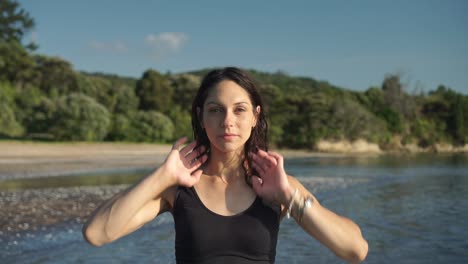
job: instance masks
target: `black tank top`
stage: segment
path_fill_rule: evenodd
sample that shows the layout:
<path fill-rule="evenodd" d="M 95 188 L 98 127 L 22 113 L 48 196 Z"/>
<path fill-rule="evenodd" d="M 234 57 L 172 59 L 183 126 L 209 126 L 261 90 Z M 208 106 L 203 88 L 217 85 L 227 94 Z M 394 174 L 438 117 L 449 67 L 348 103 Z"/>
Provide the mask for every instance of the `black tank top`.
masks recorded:
<path fill-rule="evenodd" d="M 215 213 L 206 208 L 198 196 L 194 188 L 178 187 L 172 212 L 174 217 L 176 234 L 175 243 L 176 263 L 221 263 L 225 264 L 234 263 L 275 263 L 276 248 L 280 219 L 280 206 L 272 206 L 264 204 L 258 196 L 249 208 L 238 214 L 231 216 L 223 216 Z"/>

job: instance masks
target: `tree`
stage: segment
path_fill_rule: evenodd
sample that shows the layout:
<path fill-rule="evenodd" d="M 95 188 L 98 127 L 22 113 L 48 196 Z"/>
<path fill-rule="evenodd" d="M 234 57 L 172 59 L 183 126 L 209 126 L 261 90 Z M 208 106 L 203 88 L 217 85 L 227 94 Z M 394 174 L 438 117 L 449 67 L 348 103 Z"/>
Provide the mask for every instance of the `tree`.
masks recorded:
<path fill-rule="evenodd" d="M 76 92 L 79 92 L 78 81 L 78 74 L 74 71 L 72 66 L 69 62 L 57 57 L 49 57 L 39 55 L 34 57 L 37 65 L 37 68 L 40 73 L 40 89 L 46 94 L 50 96 L 54 94 L 61 95 L 65 95 Z"/>
<path fill-rule="evenodd" d="M 139 109 L 147 111 L 151 110 L 158 111 L 164 113 L 168 113 L 170 108 L 172 105 L 172 100 L 173 91 L 169 81 L 166 77 L 162 75 L 158 72 L 154 70 L 150 69 L 145 72 L 140 80 L 139 79 L 136 85 L 136 93 L 140 101 Z"/>
<path fill-rule="evenodd" d="M 42 93 L 38 88 L 27 85 L 21 88 L 19 92 L 16 93 L 15 100 L 16 109 L 15 110 L 16 116 L 18 121 L 22 123 L 27 127 L 28 120 L 34 113 L 34 108 L 39 105 L 44 97 Z"/>
<path fill-rule="evenodd" d="M 468 120 L 467 109 L 468 111 L 468 105 L 464 96 L 451 89 L 440 84 L 436 91 L 430 92 L 429 96 L 424 101 L 422 109 L 422 112 L 425 118 L 432 121 L 434 125 L 434 129 L 438 136 L 436 141 L 442 137 L 441 135 L 445 135 L 445 140 L 451 141 L 455 144 L 465 144 L 468 137 L 466 129 L 466 125 Z"/>
<path fill-rule="evenodd" d="M 11 43 L 15 42 L 20 43 L 24 35 L 35 27 L 35 23 L 27 11 L 20 7 L 18 2 L 13 0 L 0 0 L 0 41 L 3 42 Z M 26 46 L 29 50 L 33 50 L 38 47 L 33 43 L 31 43 Z"/>
<path fill-rule="evenodd" d="M 17 122 L 13 111 L 8 105 L 3 102 L 0 102 L 0 112 L 2 113 L 0 116 L 0 135 L 5 135 L 10 137 L 17 136 L 21 136 L 24 132 L 23 128 L 20 123 Z"/>
<path fill-rule="evenodd" d="M 121 114 L 115 114 L 112 119 L 111 129 L 110 130 L 108 134 L 106 139 L 114 141 L 136 141 L 133 138 L 134 135 L 137 135 L 138 132 L 136 131 L 135 130 L 130 119 L 125 115 Z"/>
<path fill-rule="evenodd" d="M 14 102 L 15 92 L 14 88 L 8 83 L 4 82 L 0 82 L 0 87 L 0 135 L 5 135 L 9 137 L 17 136 L 21 136 L 23 134 L 24 130 L 20 123 L 18 122 L 13 109 L 15 106 Z"/>
<path fill-rule="evenodd" d="M 115 114 L 116 113 L 127 115 L 132 112 L 136 112 L 139 102 L 139 100 L 135 93 L 134 89 L 124 84 L 116 84 L 112 86 L 113 88 L 113 94 L 115 97 L 115 104 L 112 110 Z"/>
<path fill-rule="evenodd" d="M 284 100 L 280 88 L 275 85 L 271 84 L 264 84 L 259 86 L 259 91 L 262 96 L 264 107 L 264 109 L 262 109 L 268 118 L 269 124 L 269 129 L 268 134 L 269 138 L 269 142 L 274 145 L 279 145 L 283 136 L 284 132 L 282 126 L 287 122 L 287 118 L 284 117 L 283 111 L 286 106 L 282 103 Z"/>
<path fill-rule="evenodd" d="M 297 109 L 291 109 L 284 108 L 283 118 L 287 118 L 287 121 L 281 129 L 286 132 L 283 134 L 282 141 L 286 146 L 304 148 L 313 148 L 318 139 L 326 137 L 328 132 L 326 123 L 330 118 L 330 103 L 328 97 L 322 93 L 308 93 L 300 92 L 296 94 L 288 94 L 286 97 L 285 104 L 291 107 L 293 106 Z"/>
<path fill-rule="evenodd" d="M 22 47 L 20 43 L 15 41 L 8 42 L 4 41 L 0 41 L 0 81 L 8 81 L 12 83 L 20 84 L 21 87 L 23 83 L 29 83 L 37 79 L 37 75 L 35 69 L 35 63 L 32 57 L 28 53 L 26 49 Z"/>
<path fill-rule="evenodd" d="M 363 139 L 375 142 L 381 141 L 381 136 L 385 135 L 386 130 L 385 123 L 362 106 L 358 102 L 346 97 L 341 98 L 335 98 L 331 106 L 331 112 L 330 117 L 325 121 L 328 127 L 338 139 L 345 138 L 350 140 Z"/>
<path fill-rule="evenodd" d="M 173 138 L 176 139 L 186 136 L 185 137 L 191 138 L 191 137 L 193 133 L 192 132 L 191 117 L 190 112 L 183 109 L 178 105 L 174 105 L 169 112 L 168 116 L 172 121 L 174 125 L 174 129 L 175 127 Z"/>
<path fill-rule="evenodd" d="M 170 78 L 172 88 L 174 92 L 172 96 L 172 102 L 180 106 L 183 111 L 191 112 L 192 102 L 200 85 L 200 78 L 197 76 L 189 74 L 182 74 L 180 75 L 175 75 Z"/>
<path fill-rule="evenodd" d="M 449 126 L 453 132 L 453 137 L 456 144 L 464 145 L 466 143 L 465 141 L 467 137 L 468 132 L 466 128 L 465 119 L 464 115 L 468 113 L 464 113 L 464 99 L 463 97 L 460 93 L 456 98 L 453 107 L 451 119 L 449 121 Z"/>
<path fill-rule="evenodd" d="M 173 138 L 174 130 L 174 126 L 172 122 L 168 117 L 163 114 L 159 112 L 153 111 L 139 111 L 134 117 L 132 124 L 132 126 L 135 130 L 132 136 L 132 141 L 147 142 L 170 142 Z"/>
<path fill-rule="evenodd" d="M 32 108 L 30 115 L 26 116 L 24 123 L 27 129 L 28 136 L 34 138 L 43 138 L 52 139 L 53 137 L 49 132 L 49 128 L 52 127 L 57 108 L 56 102 L 43 96 L 41 100 L 37 105 Z"/>
<path fill-rule="evenodd" d="M 53 135 L 56 140 L 89 141 L 93 141 L 102 140 L 107 134 L 110 124 L 110 115 L 106 108 L 99 104 L 93 99 L 87 96 L 80 94 L 71 94 L 69 95 L 63 96 L 58 99 L 56 105 L 57 108 L 52 120 L 50 120 L 51 127 L 49 129 L 49 133 Z"/>

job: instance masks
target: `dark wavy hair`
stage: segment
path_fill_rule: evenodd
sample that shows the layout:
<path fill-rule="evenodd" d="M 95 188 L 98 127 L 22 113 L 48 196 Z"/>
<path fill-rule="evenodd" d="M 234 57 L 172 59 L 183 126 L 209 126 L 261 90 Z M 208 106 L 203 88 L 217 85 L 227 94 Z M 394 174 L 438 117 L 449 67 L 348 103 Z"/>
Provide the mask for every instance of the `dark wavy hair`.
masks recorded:
<path fill-rule="evenodd" d="M 260 106 L 260 113 L 257 113 L 257 121 L 256 126 L 252 128 L 250 137 L 246 142 L 244 146 L 244 155 L 245 159 L 242 164 L 245 172 L 245 179 L 247 184 L 251 186 L 251 176 L 257 173 L 252 167 L 251 161 L 248 157 L 249 152 L 256 152 L 260 149 L 267 151 L 268 149 L 268 137 L 267 139 L 268 125 L 265 110 L 261 97 L 257 89 L 257 85 L 252 77 L 244 71 L 235 67 L 225 67 L 227 68 L 218 69 L 210 71 L 203 79 L 192 104 L 192 110 L 191 114 L 192 120 L 192 126 L 194 137 L 200 147 L 200 145 L 204 145 L 209 153 L 210 149 L 210 142 L 206 133 L 206 132 L 201 125 L 201 114 L 203 111 L 203 106 L 208 96 L 210 90 L 222 81 L 227 80 L 233 81 L 244 89 L 245 89 L 249 96 L 255 112 L 256 106 Z"/>

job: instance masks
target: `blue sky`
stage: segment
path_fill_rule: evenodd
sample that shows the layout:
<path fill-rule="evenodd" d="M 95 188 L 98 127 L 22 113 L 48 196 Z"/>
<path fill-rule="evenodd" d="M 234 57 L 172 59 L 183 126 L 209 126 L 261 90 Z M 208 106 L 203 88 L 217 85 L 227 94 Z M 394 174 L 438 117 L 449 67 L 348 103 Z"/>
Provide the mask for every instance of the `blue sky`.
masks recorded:
<path fill-rule="evenodd" d="M 77 70 L 111 73 L 127 76 L 140 77 L 145 70 L 152 68 L 162 72 L 169 71 L 175 73 L 205 68 L 230 65 L 270 72 L 281 70 L 293 76 L 307 76 L 353 90 L 364 90 L 372 86 L 380 86 L 386 74 L 399 73 L 409 92 L 416 90 L 433 91 L 440 83 L 468 95 L 468 1 L 460 0 L 432 0 L 391 1 L 375 0 L 347 1 L 343 0 L 315 1 L 263 1 L 259 0 L 243 1 L 156 1 L 144 0 L 136 1 L 86 0 L 76 1 L 54 0 L 19 0 L 21 6 L 25 8 L 36 21 L 36 29 L 27 36 L 39 45 L 38 53 L 61 57 L 71 62 Z"/>

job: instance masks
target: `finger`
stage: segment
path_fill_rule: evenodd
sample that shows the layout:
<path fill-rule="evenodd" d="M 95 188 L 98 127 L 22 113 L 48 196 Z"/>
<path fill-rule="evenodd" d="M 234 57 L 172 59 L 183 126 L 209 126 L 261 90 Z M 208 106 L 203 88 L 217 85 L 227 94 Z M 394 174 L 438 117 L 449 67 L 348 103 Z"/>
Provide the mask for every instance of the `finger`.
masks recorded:
<path fill-rule="evenodd" d="M 252 176 L 252 186 L 254 190 L 257 195 L 261 196 L 262 192 L 262 179 L 257 176 Z"/>
<path fill-rule="evenodd" d="M 191 161 L 197 158 L 198 158 L 205 152 L 206 148 L 205 146 L 201 146 L 193 150 L 187 155 L 184 157 L 188 160 Z"/>
<path fill-rule="evenodd" d="M 183 144 L 188 140 L 187 137 L 183 137 L 183 138 L 178 139 L 173 145 L 172 149 L 175 150 L 179 150 L 179 147 Z"/>
<path fill-rule="evenodd" d="M 198 169 L 202 164 L 206 162 L 208 158 L 207 154 L 205 154 L 200 157 L 195 159 L 192 161 L 190 171 L 192 172 Z"/>
<path fill-rule="evenodd" d="M 265 174 L 265 170 L 254 160 L 252 163 L 253 168 L 256 170 L 259 175 L 263 175 Z"/>
<path fill-rule="evenodd" d="M 262 150 L 259 150 L 258 152 L 258 156 L 259 156 L 264 159 L 268 161 L 273 165 L 276 166 L 277 164 L 277 160 L 268 153 L 270 152 L 266 152 Z"/>
<path fill-rule="evenodd" d="M 192 142 L 181 149 L 180 152 L 183 156 L 185 156 L 192 151 L 193 151 L 193 150 L 196 146 L 197 143 L 198 142 L 194 141 Z"/>
<path fill-rule="evenodd" d="M 261 165 L 262 160 L 261 159 L 261 158 L 257 156 L 257 155 L 253 153 L 252 156 L 252 165 L 255 170 L 261 175 L 263 175 L 265 172 L 264 166 Z"/>
<path fill-rule="evenodd" d="M 283 156 L 278 153 L 274 152 L 269 152 L 270 155 L 276 159 L 278 165 L 282 168 L 284 167 L 284 160 Z"/>
<path fill-rule="evenodd" d="M 276 161 L 274 158 L 270 157 L 266 157 L 254 154 L 251 156 L 253 157 L 253 161 L 255 161 L 260 168 L 264 171 L 268 171 L 271 167 L 276 166 Z"/>

